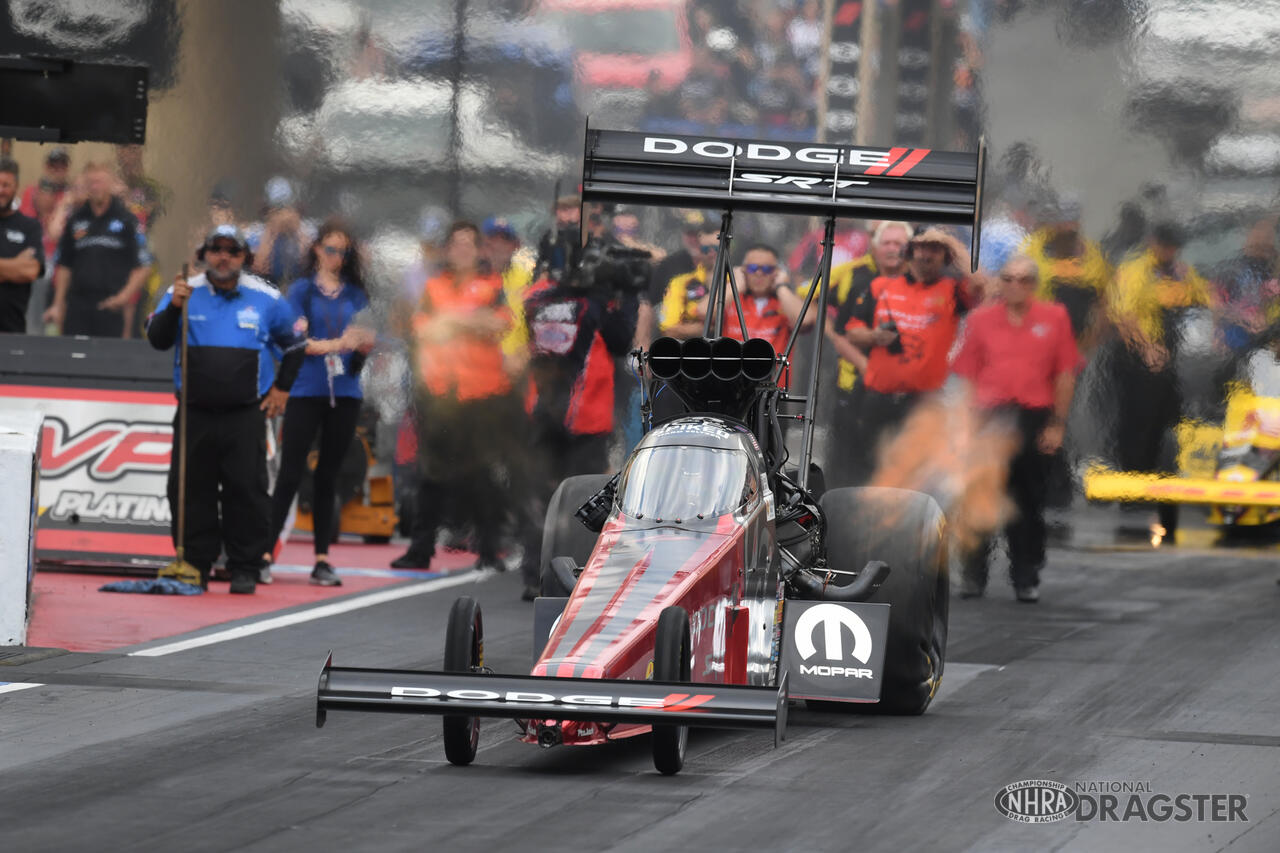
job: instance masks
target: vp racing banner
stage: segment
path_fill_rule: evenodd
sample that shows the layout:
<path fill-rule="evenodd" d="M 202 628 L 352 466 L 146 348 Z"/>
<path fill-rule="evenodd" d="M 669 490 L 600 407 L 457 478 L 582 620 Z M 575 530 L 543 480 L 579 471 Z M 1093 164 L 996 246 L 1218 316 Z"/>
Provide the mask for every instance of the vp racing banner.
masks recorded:
<path fill-rule="evenodd" d="M 142 341 L 5 337 L 9 350 L 0 374 L 0 408 L 37 411 L 43 416 L 36 551 L 38 564 L 74 564 L 149 569 L 165 565 L 174 557 L 166 492 L 176 400 L 172 388 L 172 353 L 157 353 Z"/>

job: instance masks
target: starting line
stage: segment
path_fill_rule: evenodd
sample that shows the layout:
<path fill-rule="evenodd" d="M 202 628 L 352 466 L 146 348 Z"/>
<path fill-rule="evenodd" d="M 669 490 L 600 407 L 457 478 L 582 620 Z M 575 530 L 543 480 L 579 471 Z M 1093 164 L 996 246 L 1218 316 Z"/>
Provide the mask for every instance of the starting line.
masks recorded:
<path fill-rule="evenodd" d="M 482 572 L 471 571 L 409 585 L 396 587 L 314 607 L 306 610 L 270 618 L 199 636 L 129 652 L 128 656 L 157 657 L 246 637 L 273 630 L 358 610 L 455 586 L 487 579 L 494 573 L 487 570 Z"/>

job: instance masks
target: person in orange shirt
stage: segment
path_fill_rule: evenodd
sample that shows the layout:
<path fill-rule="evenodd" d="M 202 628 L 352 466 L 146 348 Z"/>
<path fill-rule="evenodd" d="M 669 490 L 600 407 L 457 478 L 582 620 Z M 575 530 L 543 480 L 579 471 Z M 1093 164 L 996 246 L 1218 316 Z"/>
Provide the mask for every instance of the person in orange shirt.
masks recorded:
<path fill-rule="evenodd" d="M 504 472 L 515 470 L 507 463 L 516 449 L 511 439 L 522 431 L 511 428 L 523 418 L 505 367 L 502 340 L 513 324 L 501 278 L 482 267 L 480 231 L 476 225 L 462 220 L 451 225 L 444 244 L 445 271 L 426 282 L 420 303 L 411 320 L 411 340 L 420 401 L 419 446 L 420 478 L 409 550 L 391 564 L 397 568 L 428 566 L 434 553 L 436 534 L 447 508 L 458 526 L 472 524 L 478 545 L 479 565 L 498 567 L 502 529 L 513 504 Z"/>
<path fill-rule="evenodd" d="M 871 282 L 870 296 L 857 305 L 846 329 L 847 340 L 868 353 L 863 410 L 866 446 L 873 453 L 885 433 L 901 424 L 912 407 L 926 394 L 940 389 L 949 375 L 948 357 L 958 329 L 960 317 L 975 302 L 968 279 L 958 270 L 969 267 L 969 254 L 957 238 L 936 228 L 913 237 L 908 244 L 908 268 L 903 275 L 878 277 Z"/>
<path fill-rule="evenodd" d="M 731 295 L 727 296 L 724 315 L 723 335 L 739 339 L 762 338 L 769 341 L 778 353 L 783 352 L 803 306 L 803 299 L 788 285 L 776 251 L 766 244 L 756 244 L 749 248 L 735 274 L 735 281 L 740 283 L 740 298 L 747 332 L 744 336 Z M 803 328 L 811 328 L 815 321 L 817 308 L 813 305 L 805 318 Z M 705 317 L 708 297 L 704 297 L 699 313 Z"/>

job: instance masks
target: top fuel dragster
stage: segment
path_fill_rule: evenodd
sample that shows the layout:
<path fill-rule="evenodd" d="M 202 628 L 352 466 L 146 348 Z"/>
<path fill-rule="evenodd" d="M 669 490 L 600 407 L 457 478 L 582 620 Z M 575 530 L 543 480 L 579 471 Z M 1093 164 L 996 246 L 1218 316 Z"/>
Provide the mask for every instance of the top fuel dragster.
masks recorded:
<path fill-rule="evenodd" d="M 727 311 L 743 311 L 729 258 L 734 210 L 824 216 L 823 258 L 802 310 L 826 313 L 836 217 L 898 218 L 974 225 L 975 264 L 984 155 L 827 145 L 804 146 L 587 129 L 582 188 L 583 201 L 719 208 L 724 214 L 703 335 L 685 341 L 660 337 L 643 353 L 646 433 L 617 476 L 579 476 L 563 481 L 549 504 L 543 539 L 543 594 L 535 613 L 551 624 L 531 675 L 496 675 L 484 667 L 481 609 L 471 597 L 459 598 L 450 614 L 442 670 L 412 671 L 342 668 L 325 662 L 318 686 L 317 724 L 333 709 L 441 714 L 446 755 L 456 765 L 475 759 L 480 717 L 514 718 L 522 739 L 544 745 L 593 743 L 651 732 L 655 766 L 668 775 L 682 768 L 689 726 L 761 727 L 783 737 L 789 698 L 871 704 L 891 713 L 920 714 L 929 706 L 943 675 L 948 617 L 947 533 L 944 515 L 931 496 L 898 489 L 844 488 L 823 492 L 810 464 L 823 324 L 819 323 L 807 392 L 797 396 L 780 382 L 798 338 L 794 331 L 781 354 L 763 339 L 739 340 L 721 335 Z M 788 405 L 804 406 L 799 460 L 789 466 L 780 424 Z M 685 412 L 658 425 L 649 424 L 652 397 L 663 388 L 682 402 Z"/>

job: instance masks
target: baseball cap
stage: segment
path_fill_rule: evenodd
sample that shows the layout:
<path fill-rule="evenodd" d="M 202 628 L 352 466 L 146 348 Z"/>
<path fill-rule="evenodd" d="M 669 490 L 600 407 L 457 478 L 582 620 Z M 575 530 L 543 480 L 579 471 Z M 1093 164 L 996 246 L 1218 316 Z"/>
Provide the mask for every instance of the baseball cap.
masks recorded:
<path fill-rule="evenodd" d="M 481 228 L 482 234 L 487 237 L 501 236 L 514 241 L 519 241 L 519 236 L 507 218 L 496 216 L 491 216 L 483 221 Z"/>
<path fill-rule="evenodd" d="M 269 205 L 273 207 L 285 207 L 293 204 L 295 197 L 294 190 L 289 180 L 281 176 L 274 176 L 265 184 L 265 195 Z"/>
<path fill-rule="evenodd" d="M 243 233 L 236 225 L 228 223 L 216 226 L 209 231 L 203 244 L 205 248 L 212 246 L 215 241 L 220 240 L 230 241 L 243 250 L 248 249 L 247 241 Z"/>

